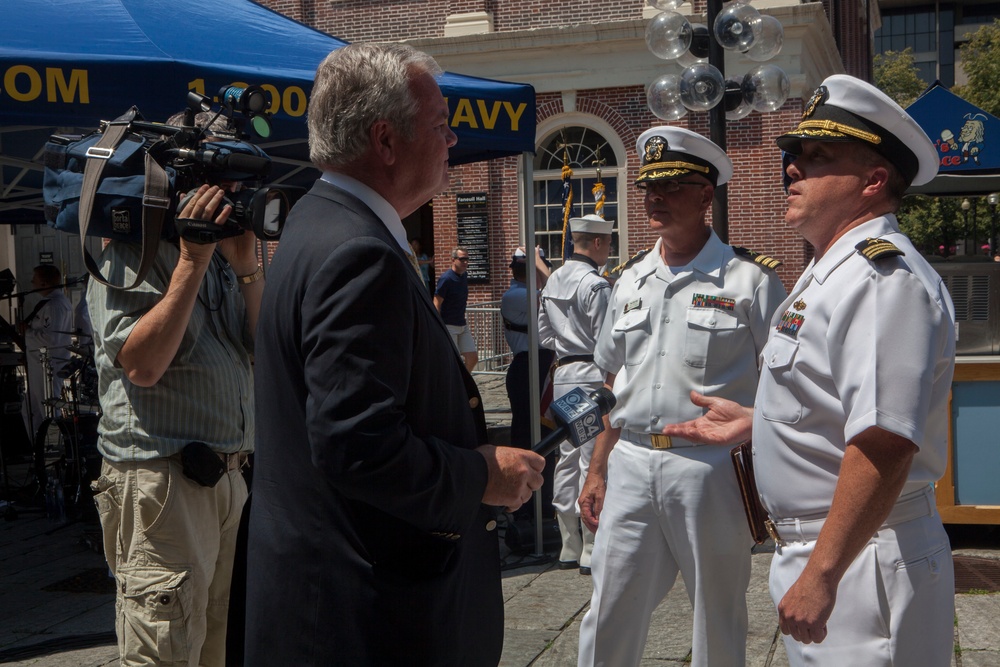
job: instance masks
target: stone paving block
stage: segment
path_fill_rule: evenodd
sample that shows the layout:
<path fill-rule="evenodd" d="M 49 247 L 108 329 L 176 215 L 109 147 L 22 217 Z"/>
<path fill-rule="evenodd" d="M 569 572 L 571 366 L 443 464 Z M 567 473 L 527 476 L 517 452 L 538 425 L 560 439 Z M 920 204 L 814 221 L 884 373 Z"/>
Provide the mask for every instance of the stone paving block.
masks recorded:
<path fill-rule="evenodd" d="M 538 655 L 542 653 L 551 642 L 558 637 L 558 631 L 549 630 L 512 629 L 508 627 L 505 632 L 502 656 L 498 667 L 523 667 L 537 663 L 532 663 Z"/>
<path fill-rule="evenodd" d="M 994 650 L 961 651 L 961 667 L 997 667 L 1000 663 L 1000 650 L 992 649 Z M 953 665 L 957 664 L 953 658 Z"/>
<path fill-rule="evenodd" d="M 998 648 L 997 639 L 1000 634 L 1000 593 L 975 595 L 967 594 L 959 594 L 955 596 L 955 603 L 959 632 L 959 643 L 964 653 L 966 651 Z M 999 661 L 994 665 L 1000 665 Z"/>
<path fill-rule="evenodd" d="M 590 579 L 580 575 L 574 570 L 558 570 L 554 569 L 533 580 L 505 603 L 505 627 L 509 629 L 543 629 L 560 630 L 568 623 L 589 603 L 591 596 Z"/>
<path fill-rule="evenodd" d="M 576 667 L 579 647 L 579 632 L 584 610 L 577 617 L 573 622 L 562 631 L 559 635 L 537 659 L 534 663 L 531 663 L 531 667 Z"/>

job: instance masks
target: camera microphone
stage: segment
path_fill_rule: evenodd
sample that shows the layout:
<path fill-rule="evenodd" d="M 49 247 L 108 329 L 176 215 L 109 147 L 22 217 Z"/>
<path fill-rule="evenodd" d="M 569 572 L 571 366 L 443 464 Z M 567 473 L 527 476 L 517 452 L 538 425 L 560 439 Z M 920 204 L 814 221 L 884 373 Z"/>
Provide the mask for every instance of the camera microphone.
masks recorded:
<path fill-rule="evenodd" d="M 577 387 L 558 399 L 553 400 L 550 409 L 558 425 L 556 429 L 532 447 L 532 451 L 544 457 L 556 449 L 563 440 L 570 440 L 575 447 L 579 447 L 592 439 L 604 430 L 602 418 L 614 408 L 617 402 L 616 396 L 605 387 L 598 388 L 588 396 L 581 388 Z"/>
<path fill-rule="evenodd" d="M 266 157 L 228 150 L 220 150 L 208 148 L 186 149 L 176 149 L 177 156 L 204 165 L 208 165 L 220 172 L 237 172 L 261 176 L 269 171 L 271 160 Z"/>

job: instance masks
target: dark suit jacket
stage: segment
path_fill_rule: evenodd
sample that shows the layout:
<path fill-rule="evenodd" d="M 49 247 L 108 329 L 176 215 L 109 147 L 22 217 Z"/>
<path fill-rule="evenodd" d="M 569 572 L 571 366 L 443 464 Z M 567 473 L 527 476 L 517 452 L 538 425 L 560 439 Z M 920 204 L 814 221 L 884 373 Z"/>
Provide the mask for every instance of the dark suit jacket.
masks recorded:
<path fill-rule="evenodd" d="M 415 665 L 496 666 L 501 652 L 503 623 L 497 535 L 491 524 L 493 511 L 479 504 L 487 481 L 487 463 L 473 448 L 487 441 L 481 399 L 420 279 L 384 225 L 358 199 L 320 180 L 291 212 L 268 274 L 256 340 L 256 461 L 248 547 L 246 665 Z"/>

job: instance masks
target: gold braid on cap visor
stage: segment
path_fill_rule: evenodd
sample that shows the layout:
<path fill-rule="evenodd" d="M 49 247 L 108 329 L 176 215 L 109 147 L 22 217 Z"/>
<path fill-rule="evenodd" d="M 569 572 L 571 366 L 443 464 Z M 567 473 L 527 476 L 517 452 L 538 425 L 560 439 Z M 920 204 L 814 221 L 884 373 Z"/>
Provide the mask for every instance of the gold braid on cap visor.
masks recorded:
<path fill-rule="evenodd" d="M 829 120 L 811 120 L 801 122 L 794 132 L 811 136 L 849 136 L 877 145 L 882 142 L 882 138 L 875 134 L 847 125 Z"/>
<path fill-rule="evenodd" d="M 707 167 L 687 162 L 679 161 L 661 162 L 652 163 L 642 166 L 639 173 L 640 177 L 646 175 L 650 172 L 656 172 L 653 176 L 671 176 L 696 171 L 707 175 L 711 170 Z M 660 174 L 660 170 L 666 170 Z"/>

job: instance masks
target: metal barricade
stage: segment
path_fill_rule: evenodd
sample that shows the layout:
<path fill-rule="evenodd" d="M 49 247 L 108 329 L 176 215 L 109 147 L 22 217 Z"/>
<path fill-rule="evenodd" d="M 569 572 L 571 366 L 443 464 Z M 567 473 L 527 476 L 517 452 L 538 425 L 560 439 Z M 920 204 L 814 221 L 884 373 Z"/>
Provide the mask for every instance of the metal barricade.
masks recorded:
<path fill-rule="evenodd" d="M 504 374 L 512 359 L 512 355 L 504 337 L 504 330 L 500 310 L 500 300 L 470 304 L 466 310 L 466 319 L 476 342 L 479 360 L 476 370 L 476 374 Z"/>

